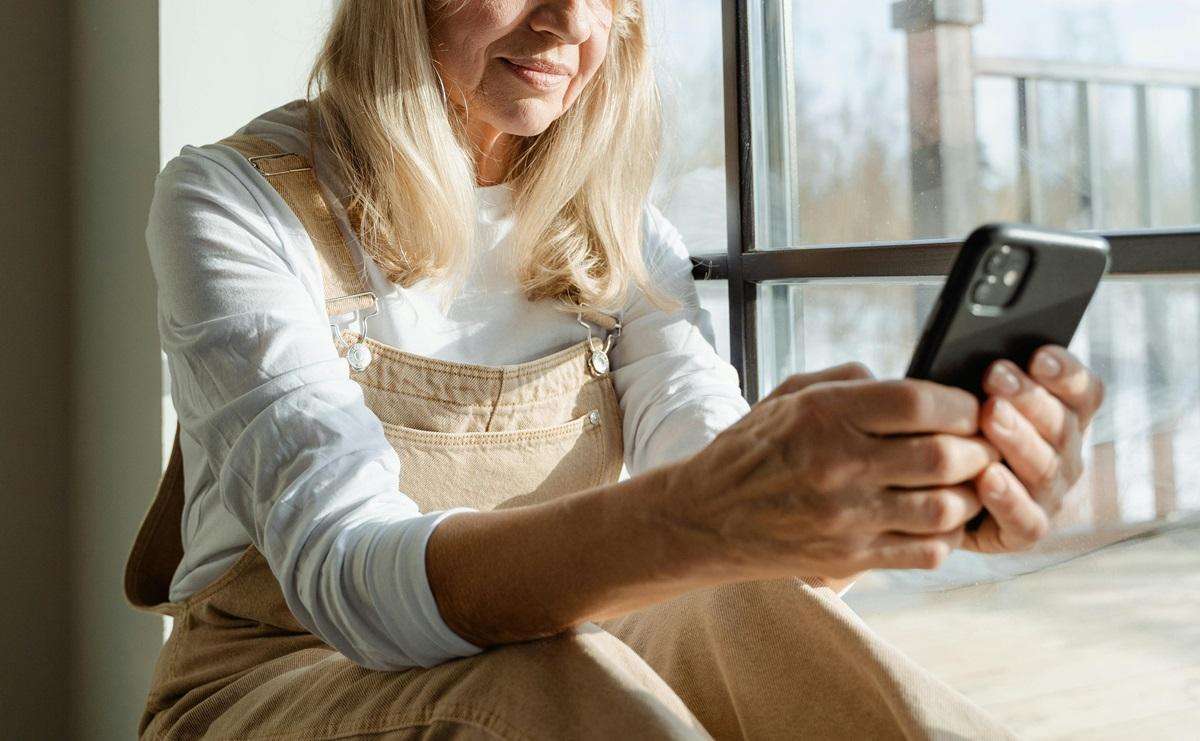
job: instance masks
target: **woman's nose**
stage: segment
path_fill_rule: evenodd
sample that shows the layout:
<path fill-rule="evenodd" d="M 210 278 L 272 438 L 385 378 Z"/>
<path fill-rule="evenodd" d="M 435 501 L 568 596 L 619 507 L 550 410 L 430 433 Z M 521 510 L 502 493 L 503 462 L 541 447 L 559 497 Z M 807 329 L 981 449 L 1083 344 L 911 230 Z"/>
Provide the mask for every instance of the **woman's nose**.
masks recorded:
<path fill-rule="evenodd" d="M 591 36 L 593 15 L 589 0 L 547 0 L 539 5 L 532 14 L 530 21 L 531 28 L 536 32 L 551 34 L 567 44 L 582 44 Z"/>

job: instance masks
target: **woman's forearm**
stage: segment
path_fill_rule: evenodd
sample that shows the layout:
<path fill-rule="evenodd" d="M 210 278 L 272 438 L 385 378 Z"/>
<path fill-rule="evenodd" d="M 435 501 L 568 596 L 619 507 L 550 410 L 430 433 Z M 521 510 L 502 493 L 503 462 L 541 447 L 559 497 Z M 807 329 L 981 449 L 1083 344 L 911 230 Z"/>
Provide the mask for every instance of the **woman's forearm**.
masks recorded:
<path fill-rule="evenodd" d="M 429 540 L 426 557 L 427 576 L 444 621 L 464 639 L 482 646 L 531 640 L 555 634 L 581 623 L 616 616 L 730 577 L 718 562 L 718 550 L 701 535 L 669 526 L 676 467 L 668 466 L 619 483 L 564 496 L 540 505 L 457 515 L 442 522 Z"/>

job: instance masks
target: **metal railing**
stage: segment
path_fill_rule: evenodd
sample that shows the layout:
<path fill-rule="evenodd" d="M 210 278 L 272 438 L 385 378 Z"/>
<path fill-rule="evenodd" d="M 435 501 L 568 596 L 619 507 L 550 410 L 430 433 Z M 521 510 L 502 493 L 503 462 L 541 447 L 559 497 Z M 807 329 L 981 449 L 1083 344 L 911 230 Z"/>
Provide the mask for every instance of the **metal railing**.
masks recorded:
<path fill-rule="evenodd" d="M 1013 79 L 1016 87 L 1017 129 L 1021 138 L 1021 204 L 1027 220 L 1042 221 L 1039 181 L 1039 85 L 1044 82 L 1075 84 L 1079 99 L 1074 112 L 1080 151 L 1079 196 L 1087 221 L 1079 227 L 1106 227 L 1104 146 L 1100 99 L 1107 86 L 1133 88 L 1140 217 L 1143 225 L 1155 224 L 1152 91 L 1169 86 L 1189 90 L 1192 188 L 1191 200 L 1200 223 L 1200 72 L 973 57 L 970 28 L 982 20 L 983 0 L 903 0 L 894 6 L 894 24 L 908 35 L 909 90 L 913 206 L 915 239 L 871 243 L 828 245 L 804 244 L 792 201 L 797 174 L 785 155 L 795 143 L 789 121 L 794 89 L 788 44 L 788 0 L 724 0 L 728 252 L 696 260 L 696 278 L 729 280 L 730 357 L 738 371 L 748 400 L 758 399 L 760 382 L 804 367 L 805 342 L 795 329 L 805 310 L 801 292 L 805 281 L 827 279 L 885 280 L 945 275 L 960 243 L 945 236 L 966 234 L 977 221 L 978 141 L 974 116 L 976 79 L 985 77 Z M 1106 232 L 1113 246 L 1111 274 L 1118 276 L 1200 275 L 1200 229 L 1194 227 Z M 1196 400 L 1148 398 L 1137 424 L 1148 425 L 1133 447 L 1149 450 L 1150 474 L 1139 480 L 1154 487 L 1157 514 L 1175 511 L 1176 460 L 1186 468 L 1188 459 L 1175 457 L 1176 413 Z M 1117 370 L 1119 322 L 1139 316 L 1140 335 L 1165 337 L 1164 293 L 1156 288 L 1141 293 L 1141 308 L 1130 313 L 1120 301 L 1099 301 L 1081 331 L 1097 369 L 1110 378 Z M 1111 416 L 1106 430 L 1094 430 L 1088 500 L 1098 523 L 1120 520 L 1118 450 Z M 1149 357 L 1141 375 L 1171 378 L 1181 349 Z M 898 307 L 900 313 L 922 314 L 926 308 L 915 290 L 910 308 Z M 1196 313 L 1187 326 L 1200 325 L 1200 281 L 1196 281 Z M 1130 390 L 1149 389 L 1144 380 L 1133 382 Z M 1178 376 L 1181 389 L 1192 381 Z"/>
<path fill-rule="evenodd" d="M 1154 191 L 1158 163 L 1150 140 L 1154 125 L 1150 93 L 1158 89 L 1179 89 L 1188 93 L 1192 216 L 1200 223 L 1200 70 L 1177 70 L 1085 63 L 994 57 L 974 57 L 973 64 L 976 77 L 1011 79 L 1015 84 L 1020 170 L 1022 216 L 1026 221 L 1044 222 L 1043 199 L 1040 189 L 1039 167 L 1043 160 L 1040 133 L 1040 105 L 1039 82 L 1067 83 L 1075 87 L 1075 124 L 1080 150 L 1078 178 L 1082 211 L 1087 214 L 1086 224 L 1094 230 L 1109 226 L 1105 208 L 1106 186 L 1103 163 L 1103 142 L 1102 90 L 1106 87 L 1131 89 L 1134 95 L 1134 121 L 1136 184 L 1139 226 L 1150 227 L 1161 223 Z"/>

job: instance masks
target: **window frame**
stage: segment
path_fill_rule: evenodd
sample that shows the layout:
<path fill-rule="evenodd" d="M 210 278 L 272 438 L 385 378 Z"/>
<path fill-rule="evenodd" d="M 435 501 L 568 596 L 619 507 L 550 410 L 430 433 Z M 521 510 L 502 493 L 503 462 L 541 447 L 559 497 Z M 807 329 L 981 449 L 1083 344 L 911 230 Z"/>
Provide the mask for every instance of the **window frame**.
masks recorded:
<path fill-rule="evenodd" d="M 751 0 L 722 0 L 727 216 L 727 252 L 723 255 L 701 255 L 693 257 L 693 277 L 698 280 L 728 280 L 731 364 L 736 368 L 747 401 L 754 404 L 759 397 L 758 291 L 763 282 L 792 279 L 945 277 L 962 244 L 961 240 L 906 240 L 826 245 L 808 245 L 760 250 L 756 244 L 755 143 L 752 118 L 754 105 Z M 1112 247 L 1109 277 L 1200 275 L 1200 226 L 1176 228 L 1151 228 L 1115 231 L 1087 231 L 1107 237 Z"/>

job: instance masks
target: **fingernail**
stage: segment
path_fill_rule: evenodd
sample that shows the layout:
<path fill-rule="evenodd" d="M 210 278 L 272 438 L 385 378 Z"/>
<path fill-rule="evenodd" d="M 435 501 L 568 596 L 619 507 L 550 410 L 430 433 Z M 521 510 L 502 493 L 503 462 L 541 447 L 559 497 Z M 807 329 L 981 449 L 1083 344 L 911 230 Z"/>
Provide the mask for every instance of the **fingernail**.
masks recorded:
<path fill-rule="evenodd" d="M 1048 379 L 1056 378 L 1062 372 L 1062 365 L 1060 361 L 1048 352 L 1044 351 L 1039 353 L 1035 356 L 1031 370 L 1036 375 Z"/>
<path fill-rule="evenodd" d="M 1015 423 L 1015 411 L 1010 403 L 1002 399 L 998 399 L 993 407 L 992 419 L 994 424 L 1000 431 L 1007 432 L 1011 431 L 1014 427 Z"/>
<path fill-rule="evenodd" d="M 1002 363 L 996 363 L 992 368 L 988 380 L 988 385 L 995 391 L 1004 394 L 1015 394 L 1019 389 L 1020 385 L 1016 376 Z"/>

